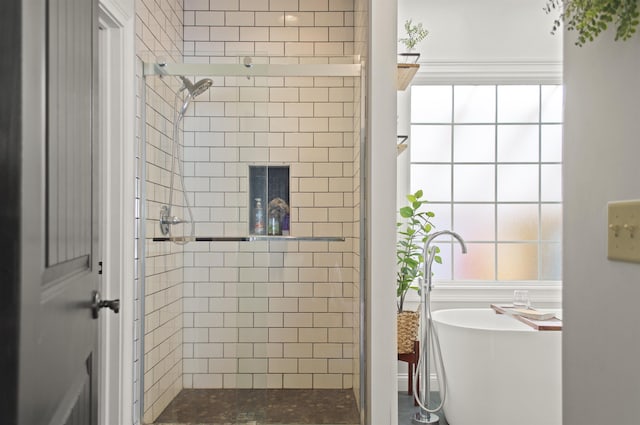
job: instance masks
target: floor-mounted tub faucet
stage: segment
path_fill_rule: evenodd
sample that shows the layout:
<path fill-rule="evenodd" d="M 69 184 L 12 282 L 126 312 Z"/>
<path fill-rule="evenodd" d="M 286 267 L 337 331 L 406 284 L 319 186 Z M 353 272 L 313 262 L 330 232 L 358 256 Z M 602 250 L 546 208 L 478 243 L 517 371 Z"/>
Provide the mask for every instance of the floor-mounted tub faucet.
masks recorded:
<path fill-rule="evenodd" d="M 422 375 L 422 380 L 414 379 L 414 397 L 420 406 L 419 410 L 412 419 L 412 424 L 439 424 L 439 417 L 435 413 L 442 409 L 446 398 L 446 376 L 444 370 L 438 337 L 431 318 L 430 293 L 432 289 L 432 264 L 436 255 L 436 250 L 430 248 L 431 243 L 437 238 L 443 235 L 453 236 L 460 243 L 463 255 L 467 253 L 467 248 L 465 242 L 459 234 L 448 230 L 442 230 L 429 235 L 425 241 L 423 258 L 425 259 L 424 282 L 420 291 L 422 307 L 422 327 L 423 331 L 422 342 L 423 348 L 420 353 L 417 375 Z M 439 360 L 440 366 L 440 387 L 441 401 L 439 406 L 434 409 L 430 409 L 430 369 L 429 354 L 432 350 L 434 354 L 434 362 Z M 421 390 L 417 391 L 417 381 L 421 381 Z"/>

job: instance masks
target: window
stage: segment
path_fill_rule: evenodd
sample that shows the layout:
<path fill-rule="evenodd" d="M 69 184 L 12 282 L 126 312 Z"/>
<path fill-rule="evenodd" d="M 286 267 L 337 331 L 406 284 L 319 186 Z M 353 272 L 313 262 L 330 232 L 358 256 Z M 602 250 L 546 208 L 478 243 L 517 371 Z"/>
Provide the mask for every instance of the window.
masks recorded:
<path fill-rule="evenodd" d="M 459 247 L 443 238 L 438 241 L 443 261 L 443 265 L 435 265 L 434 272 L 437 279 L 506 281 L 561 280 L 561 224 L 562 114 L 562 85 L 449 85 L 425 86 L 413 85 L 411 96 L 411 191 L 423 190 L 430 209 L 436 213 L 434 221 L 438 229 L 453 229 L 467 241 L 468 254 L 462 255 Z"/>

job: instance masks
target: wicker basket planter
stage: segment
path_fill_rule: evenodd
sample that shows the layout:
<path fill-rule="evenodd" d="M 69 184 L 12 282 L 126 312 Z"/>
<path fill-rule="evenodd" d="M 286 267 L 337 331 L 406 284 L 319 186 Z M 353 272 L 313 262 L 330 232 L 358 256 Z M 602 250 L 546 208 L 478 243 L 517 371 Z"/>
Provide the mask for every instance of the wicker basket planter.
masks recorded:
<path fill-rule="evenodd" d="M 397 314 L 397 350 L 398 354 L 413 353 L 414 341 L 417 341 L 419 322 L 420 317 L 419 312 L 403 311 Z"/>

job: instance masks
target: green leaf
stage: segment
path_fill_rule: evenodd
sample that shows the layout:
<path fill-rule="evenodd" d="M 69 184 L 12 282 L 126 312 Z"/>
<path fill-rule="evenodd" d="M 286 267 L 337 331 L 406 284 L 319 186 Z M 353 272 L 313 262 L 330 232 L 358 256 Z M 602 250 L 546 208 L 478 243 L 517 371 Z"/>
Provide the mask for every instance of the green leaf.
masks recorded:
<path fill-rule="evenodd" d="M 400 215 L 404 218 L 408 218 L 413 216 L 413 209 L 410 207 L 402 207 L 400 210 Z"/>
<path fill-rule="evenodd" d="M 405 261 L 405 263 L 409 266 L 414 267 L 418 265 L 419 263 L 419 262 L 411 258 L 407 258 Z"/>

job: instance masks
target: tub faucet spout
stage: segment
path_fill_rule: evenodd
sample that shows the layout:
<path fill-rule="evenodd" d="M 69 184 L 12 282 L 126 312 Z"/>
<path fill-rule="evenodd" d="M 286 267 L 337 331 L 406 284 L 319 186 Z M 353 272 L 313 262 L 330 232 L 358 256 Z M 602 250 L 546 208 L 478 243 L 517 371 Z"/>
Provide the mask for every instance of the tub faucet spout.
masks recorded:
<path fill-rule="evenodd" d="M 433 262 L 436 254 L 435 250 L 430 250 L 430 246 L 433 241 L 437 238 L 443 235 L 449 235 L 454 237 L 460 243 L 463 255 L 467 253 L 467 248 L 465 243 L 461 236 L 457 233 L 452 231 L 446 230 L 442 230 L 429 235 L 425 242 L 424 252 L 425 264 L 424 276 L 425 278 L 424 285 L 426 290 L 430 291 L 432 283 L 432 275 L 431 271 Z"/>

